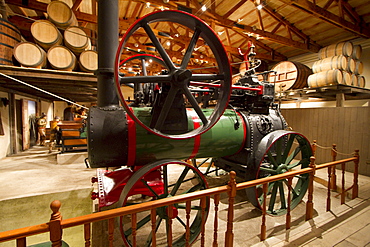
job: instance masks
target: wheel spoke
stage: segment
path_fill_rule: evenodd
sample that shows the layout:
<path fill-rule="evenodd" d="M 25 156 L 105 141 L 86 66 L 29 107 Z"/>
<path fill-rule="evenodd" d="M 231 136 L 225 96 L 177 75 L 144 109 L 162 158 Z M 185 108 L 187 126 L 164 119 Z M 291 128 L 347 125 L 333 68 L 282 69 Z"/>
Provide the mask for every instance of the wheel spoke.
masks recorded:
<path fill-rule="evenodd" d="M 197 191 L 201 189 L 202 188 L 202 184 L 198 183 L 200 184 L 195 185 L 189 189 L 182 193 L 183 194 L 185 194 Z"/>
<path fill-rule="evenodd" d="M 190 91 L 186 86 L 185 88 L 184 86 L 183 91 L 186 97 L 189 101 L 191 105 L 192 105 L 198 116 L 201 120 L 203 124 L 204 125 L 205 125 L 209 122 L 208 121 L 206 117 L 200 107 L 198 103 Z"/>
<path fill-rule="evenodd" d="M 170 71 L 172 71 L 176 68 L 175 67 L 167 53 L 151 28 L 148 24 L 149 23 L 144 23 L 142 26 L 150 39 L 159 53 Z"/>
<path fill-rule="evenodd" d="M 273 156 L 273 155 L 270 150 L 268 150 L 267 155 L 269 159 L 270 163 L 272 163 L 275 168 L 277 168 L 279 165 Z"/>
<path fill-rule="evenodd" d="M 186 166 L 178 179 L 176 183 L 172 189 L 170 193 L 171 196 L 174 196 L 177 192 L 179 188 L 183 182 L 184 179 L 190 169 L 191 168 Z"/>
<path fill-rule="evenodd" d="M 173 87 L 171 87 L 167 96 L 164 104 L 162 110 L 161 110 L 158 118 L 154 128 L 155 129 L 159 131 L 161 131 L 162 128 L 173 103 L 174 100 L 178 90 Z"/>
<path fill-rule="evenodd" d="M 181 220 L 181 217 L 180 219 L 178 215 L 176 218 L 179 222 L 180 224 L 184 226 L 184 228 L 186 228 L 186 224 Z"/>
<path fill-rule="evenodd" d="M 284 187 L 282 182 L 280 181 L 278 181 L 279 187 L 280 197 L 281 205 L 281 209 L 285 209 L 287 208 L 286 199 L 285 201 Z"/>
<path fill-rule="evenodd" d="M 300 146 L 299 146 L 293 151 L 295 152 L 292 152 L 289 156 L 286 161 L 286 164 L 289 164 L 297 155 L 298 154 L 299 154 L 301 150 Z"/>
<path fill-rule="evenodd" d="M 291 135 L 290 136 L 285 149 L 284 152 L 282 159 L 282 162 L 286 164 L 288 164 L 288 162 L 286 162 L 286 160 L 288 156 L 289 152 L 291 149 L 293 143 L 295 139 L 295 135 L 293 134 Z"/>
<path fill-rule="evenodd" d="M 196 44 L 198 40 L 201 33 L 201 30 L 198 28 L 196 28 L 194 33 L 192 37 L 188 47 L 186 51 L 180 67 L 181 69 L 185 69 L 187 66 L 190 60 L 192 54 L 194 50 Z"/>
<path fill-rule="evenodd" d="M 198 165 L 197 166 L 196 159 L 192 159 L 193 163 L 193 166 L 197 168 L 201 167 L 202 165 L 206 163 L 209 159 L 210 158 L 207 158 L 205 159 Z"/>
<path fill-rule="evenodd" d="M 274 206 L 276 199 L 277 192 L 278 186 L 277 182 L 273 182 L 273 188 L 272 190 L 270 199 L 269 204 L 268 210 L 271 212 L 273 212 Z"/>
<path fill-rule="evenodd" d="M 166 75 L 158 75 L 156 76 L 134 76 L 126 77 L 124 76 L 120 77 L 120 83 L 121 85 L 124 84 L 126 85 L 132 83 L 136 84 L 137 83 L 159 83 L 157 82 L 165 83 L 169 83 L 171 80 L 170 76 Z"/>
<path fill-rule="evenodd" d="M 276 170 L 269 168 L 264 167 L 260 167 L 260 170 L 263 171 L 268 172 L 272 175 L 276 175 L 277 174 Z"/>
<path fill-rule="evenodd" d="M 141 181 L 144 185 L 146 187 L 151 191 L 156 198 L 160 197 L 159 196 L 153 189 L 150 185 L 148 185 L 147 181 L 146 181 L 143 179 L 141 179 Z"/>
<path fill-rule="evenodd" d="M 290 188 L 291 192 L 292 192 L 293 196 L 292 200 L 297 197 L 299 196 L 299 192 L 296 191 L 295 188 L 294 189 L 291 185 L 290 187 L 289 185 L 287 180 L 285 178 L 284 182 L 288 188 L 289 186 Z M 300 187 L 299 185 L 298 187 Z"/>
<path fill-rule="evenodd" d="M 288 165 L 289 166 L 287 166 L 289 170 L 294 168 L 298 166 L 299 164 L 300 166 L 301 161 L 300 160 L 298 161 L 293 163 Z"/>
<path fill-rule="evenodd" d="M 276 146 L 276 161 L 278 165 L 282 164 L 282 150 L 283 146 L 282 148 L 283 141 L 282 143 L 282 138 L 281 138 L 277 140 L 276 143 L 275 148 Z"/>

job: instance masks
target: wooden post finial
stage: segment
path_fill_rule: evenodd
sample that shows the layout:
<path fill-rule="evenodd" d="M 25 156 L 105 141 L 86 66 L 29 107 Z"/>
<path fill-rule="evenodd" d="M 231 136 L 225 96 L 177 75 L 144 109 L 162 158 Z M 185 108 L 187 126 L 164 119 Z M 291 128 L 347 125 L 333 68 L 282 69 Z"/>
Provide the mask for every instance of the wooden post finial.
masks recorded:
<path fill-rule="evenodd" d="M 59 210 L 61 206 L 61 202 L 58 200 L 54 200 L 50 205 L 50 207 L 53 213 L 51 214 L 50 223 L 49 221 L 50 240 L 52 243 L 52 247 L 61 247 L 62 245 L 62 231 L 61 222 L 62 218 L 61 214 Z"/>
<path fill-rule="evenodd" d="M 61 202 L 58 200 L 54 200 L 50 205 L 50 207 L 53 213 L 51 215 L 51 219 L 49 220 L 56 220 L 61 219 L 61 213 L 59 211 L 61 206 Z"/>

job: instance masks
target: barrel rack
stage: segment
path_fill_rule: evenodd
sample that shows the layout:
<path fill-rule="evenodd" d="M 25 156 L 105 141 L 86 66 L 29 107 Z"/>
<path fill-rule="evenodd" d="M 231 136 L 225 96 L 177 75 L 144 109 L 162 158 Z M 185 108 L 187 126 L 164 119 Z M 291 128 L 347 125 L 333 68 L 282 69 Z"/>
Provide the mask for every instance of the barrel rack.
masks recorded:
<path fill-rule="evenodd" d="M 309 101 L 307 100 L 313 101 L 312 97 L 322 101 L 336 101 L 336 106 L 339 107 L 343 106 L 345 100 L 349 100 L 370 99 L 370 89 L 346 85 L 341 85 L 337 84 L 339 85 L 334 85 L 322 87 L 314 88 L 308 88 L 288 90 L 281 92 L 276 93 L 276 100 L 283 102 L 296 101 L 294 102 Z"/>
<path fill-rule="evenodd" d="M 0 65 L 0 90 L 3 91 L 13 92 L 27 96 L 37 97 L 48 100 L 61 100 L 49 95 L 42 91 L 43 90 L 64 98 L 68 98 L 80 102 L 96 102 L 97 92 L 97 79 L 95 74 L 91 73 L 45 69 L 29 68 L 4 65 Z M 2 75 L 6 75 L 28 84 L 29 85 L 23 84 L 19 82 L 8 78 Z"/>

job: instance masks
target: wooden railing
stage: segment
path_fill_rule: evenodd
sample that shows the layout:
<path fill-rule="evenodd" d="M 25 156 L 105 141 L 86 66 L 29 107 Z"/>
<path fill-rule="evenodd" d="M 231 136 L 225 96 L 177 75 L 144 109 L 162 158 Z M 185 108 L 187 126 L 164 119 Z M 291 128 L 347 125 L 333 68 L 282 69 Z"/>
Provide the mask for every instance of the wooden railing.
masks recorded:
<path fill-rule="evenodd" d="M 16 240 L 17 247 L 26 247 L 26 237 L 42 233 L 50 232 L 50 240 L 55 247 L 62 246 L 62 230 L 67 228 L 84 225 L 84 231 L 85 247 L 91 246 L 91 223 L 106 220 L 108 221 L 108 238 L 109 246 L 113 246 L 113 241 L 114 221 L 116 217 L 127 215 L 131 215 L 132 223 L 132 233 L 136 232 L 136 215 L 140 212 L 147 211 L 151 211 L 151 223 L 154 230 L 156 222 L 155 223 L 156 208 L 173 205 L 177 203 L 185 203 L 189 208 L 191 201 L 200 199 L 203 210 L 206 206 L 206 197 L 213 197 L 214 201 L 214 224 L 212 246 L 218 246 L 219 233 L 218 224 L 218 207 L 220 199 L 220 194 L 227 193 L 228 197 L 228 207 L 227 226 L 225 232 L 225 246 L 233 246 L 234 237 L 233 232 L 234 202 L 236 191 L 259 185 L 263 186 L 264 197 L 266 197 L 268 183 L 284 179 L 291 183 L 293 177 L 307 173 L 311 177 L 308 192 L 308 199 L 306 203 L 306 220 L 313 219 L 313 202 L 314 182 L 313 178 L 316 170 L 345 164 L 349 162 L 354 162 L 355 170 L 358 170 L 359 158 L 358 150 L 356 150 L 354 157 L 317 165 L 315 163 L 315 158 L 311 156 L 310 167 L 277 175 L 254 180 L 237 184 L 235 180 L 236 175 L 235 172 L 230 172 L 230 180 L 227 185 L 158 200 L 142 203 L 138 205 L 132 205 L 68 219 L 62 220 L 59 210 L 61 205 L 59 201 L 55 201 L 51 203 L 51 208 L 53 212 L 51 219 L 48 223 L 12 230 L 0 233 L 0 243 L 5 241 Z M 261 234 L 260 237 L 261 241 L 266 240 L 266 223 L 267 219 L 266 208 L 266 199 L 262 206 Z M 355 174 L 354 183 L 350 188 L 352 191 L 352 198 L 358 197 L 358 175 Z M 205 246 L 205 216 L 203 216 L 200 238 L 201 246 Z M 286 217 L 286 229 L 290 229 L 291 211 L 289 206 L 288 206 Z M 185 246 L 189 246 L 189 240 L 190 230 L 189 221 L 186 221 L 186 242 Z M 330 210 L 330 193 L 331 187 L 329 179 L 328 189 L 327 210 Z M 152 233 L 152 246 L 156 246 L 156 235 Z M 341 194 L 343 198 L 347 190 L 342 188 Z M 171 224 L 171 220 L 169 220 L 169 232 L 172 233 Z M 135 236 L 133 233 L 133 246 L 135 246 Z M 290 195 L 286 204 L 290 205 Z M 171 240 L 167 246 L 172 246 Z M 331 173 L 329 168 L 329 178 Z"/>

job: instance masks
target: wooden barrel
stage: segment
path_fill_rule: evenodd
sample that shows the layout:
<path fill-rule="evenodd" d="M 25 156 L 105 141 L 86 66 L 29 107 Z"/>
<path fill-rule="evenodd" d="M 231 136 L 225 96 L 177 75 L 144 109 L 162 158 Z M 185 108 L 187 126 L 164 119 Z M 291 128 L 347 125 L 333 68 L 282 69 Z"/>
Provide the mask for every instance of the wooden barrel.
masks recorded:
<path fill-rule="evenodd" d="M 345 70 L 351 73 L 355 73 L 356 65 L 356 61 L 353 59 L 349 57 L 347 57 L 347 68 Z"/>
<path fill-rule="evenodd" d="M 347 56 L 351 56 L 353 51 L 353 44 L 350 42 L 341 42 L 334 44 L 324 47 L 323 48 L 319 50 L 319 59 L 323 59 L 329 57 L 342 55 Z"/>
<path fill-rule="evenodd" d="M 353 73 L 359 75 L 363 73 L 363 63 L 361 61 L 357 60 L 355 60 L 355 68 Z"/>
<path fill-rule="evenodd" d="M 358 84 L 358 76 L 355 74 L 351 74 L 351 86 L 356 86 L 357 88 Z"/>
<path fill-rule="evenodd" d="M 352 58 L 356 60 L 359 60 L 361 58 L 362 52 L 362 46 L 360 45 L 354 45 L 353 47 L 353 51 L 351 55 L 351 59 Z"/>
<path fill-rule="evenodd" d="M 77 55 L 81 54 L 83 51 L 92 49 L 91 48 L 91 43 L 90 39 L 81 27 L 71 26 L 65 30 L 64 35 L 64 45 Z"/>
<path fill-rule="evenodd" d="M 350 73 L 346 71 L 342 70 L 342 74 L 343 78 L 342 83 L 344 85 L 351 85 L 351 78 L 352 80 L 351 76 L 351 73 Z"/>
<path fill-rule="evenodd" d="M 308 78 L 308 86 L 312 88 L 316 87 L 320 87 L 334 85 L 343 83 L 343 75 L 341 70 L 335 69 L 336 70 L 332 70 L 324 71 L 310 75 Z"/>
<path fill-rule="evenodd" d="M 69 6 L 64 2 L 60 1 L 52 1 L 48 4 L 47 9 L 48 19 L 52 22 L 58 27 L 64 29 L 70 26 L 78 26 L 78 22 L 73 12 Z"/>
<path fill-rule="evenodd" d="M 21 64 L 21 66 L 27 67 L 40 68 L 45 68 L 47 63 L 46 56 L 46 52 L 40 47 L 36 44 L 29 42 L 22 42 L 17 44 L 14 48 L 13 54 L 15 59 Z"/>
<path fill-rule="evenodd" d="M 269 82 L 275 83 L 275 92 L 283 91 L 291 89 L 296 89 L 303 88 L 307 86 L 307 79 L 310 74 L 312 74 L 312 70 L 307 66 L 297 62 L 289 61 L 283 61 L 273 66 L 271 70 L 278 72 L 276 74 L 272 72 L 269 76 Z"/>
<path fill-rule="evenodd" d="M 62 44 L 62 36 L 61 34 L 54 24 L 49 21 L 45 20 L 36 20 L 31 26 L 31 33 L 36 43 L 46 50 L 55 45 L 59 45 Z"/>
<path fill-rule="evenodd" d="M 16 44 L 20 42 L 21 42 L 21 36 L 20 31 L 17 29 L 18 28 L 8 21 L 0 18 L 0 64 L 5 65 L 13 65 L 12 57 L 13 53 L 13 49 Z"/>
<path fill-rule="evenodd" d="M 76 58 L 74 54 L 67 48 L 63 46 L 57 45 L 59 46 L 54 46 L 48 50 L 47 54 L 47 58 L 52 68 L 59 70 L 71 71 L 75 68 L 76 64 Z"/>
<path fill-rule="evenodd" d="M 82 52 L 79 57 L 79 62 L 80 68 L 82 71 L 89 72 L 94 72 L 98 67 L 98 55 L 96 51 L 91 50 L 87 50 Z"/>
<path fill-rule="evenodd" d="M 347 67 L 347 58 L 342 55 L 338 55 L 340 56 L 335 56 L 322 59 L 315 62 L 312 67 L 312 71 L 315 73 L 332 69 L 338 69 L 345 70 Z"/>
<path fill-rule="evenodd" d="M 360 76 L 359 74 L 358 79 L 358 87 L 365 87 L 366 83 L 365 78 L 364 76 Z"/>

